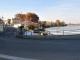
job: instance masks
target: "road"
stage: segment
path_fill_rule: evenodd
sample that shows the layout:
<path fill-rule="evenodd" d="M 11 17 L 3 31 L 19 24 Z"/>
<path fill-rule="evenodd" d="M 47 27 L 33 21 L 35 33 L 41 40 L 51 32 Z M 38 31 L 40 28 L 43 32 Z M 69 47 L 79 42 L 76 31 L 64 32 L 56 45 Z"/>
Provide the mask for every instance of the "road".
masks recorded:
<path fill-rule="evenodd" d="M 25 39 L 15 38 L 15 36 L 14 36 L 16 31 L 17 31 L 16 29 L 12 27 L 8 27 L 8 28 L 4 33 L 0 35 L 0 60 L 80 60 L 80 40 L 33 40 Z"/>

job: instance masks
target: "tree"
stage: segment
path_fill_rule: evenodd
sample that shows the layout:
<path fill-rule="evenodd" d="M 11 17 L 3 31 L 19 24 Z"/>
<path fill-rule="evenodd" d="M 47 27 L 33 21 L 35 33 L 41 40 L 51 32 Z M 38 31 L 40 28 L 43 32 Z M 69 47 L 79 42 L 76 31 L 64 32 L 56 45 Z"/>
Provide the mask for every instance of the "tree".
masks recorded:
<path fill-rule="evenodd" d="M 23 33 L 23 31 L 22 31 L 24 27 L 25 26 L 20 26 L 19 29 L 20 31 L 20 35 L 24 34 Z"/>
<path fill-rule="evenodd" d="M 15 18 L 20 19 L 23 21 L 30 21 L 38 23 L 39 18 L 38 15 L 34 13 L 29 12 L 25 14 L 19 14 L 21 13 L 15 14 Z"/>
<path fill-rule="evenodd" d="M 58 26 L 60 26 L 60 20 L 56 20 L 57 27 Z"/>
<path fill-rule="evenodd" d="M 48 27 L 50 27 L 51 26 L 51 22 L 49 22 L 47 21 L 45 25 Z"/>
<path fill-rule="evenodd" d="M 22 20 L 20 21 L 25 21 L 26 17 L 25 19 L 25 14 L 17 13 L 16 15 L 15 13 L 15 18 L 18 19 Z"/>
<path fill-rule="evenodd" d="M 11 19 L 8 19 L 8 23 L 10 26 L 11 22 Z"/>
<path fill-rule="evenodd" d="M 32 30 L 40 28 L 39 27 L 38 23 L 30 22 L 29 24 L 28 22 L 27 30 L 31 30 L 30 29 Z"/>
<path fill-rule="evenodd" d="M 42 25 L 41 21 L 38 21 L 39 27 L 40 29 L 41 27 L 41 23 Z"/>
<path fill-rule="evenodd" d="M 27 28 L 28 30 L 32 29 L 30 30 L 34 30 L 35 26 L 34 28 L 34 25 L 28 25 Z"/>
<path fill-rule="evenodd" d="M 63 21 L 61 22 L 60 23 L 61 26 L 65 26 L 65 22 Z"/>
<path fill-rule="evenodd" d="M 29 12 L 30 13 L 25 14 L 26 16 L 25 15 L 27 22 L 29 20 L 30 21 L 39 23 L 38 22 L 39 18 L 37 14 Z"/>

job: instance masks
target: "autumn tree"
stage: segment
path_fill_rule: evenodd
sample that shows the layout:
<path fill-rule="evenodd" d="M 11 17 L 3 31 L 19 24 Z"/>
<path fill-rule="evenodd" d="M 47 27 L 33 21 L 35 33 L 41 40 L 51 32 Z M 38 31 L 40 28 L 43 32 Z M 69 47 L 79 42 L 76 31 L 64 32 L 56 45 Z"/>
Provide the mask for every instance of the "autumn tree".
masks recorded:
<path fill-rule="evenodd" d="M 57 27 L 58 26 L 60 26 L 60 20 L 56 20 Z"/>
<path fill-rule="evenodd" d="M 15 18 L 20 19 L 21 19 L 22 15 L 23 14 L 18 13 L 16 15 L 15 13 Z"/>
<path fill-rule="evenodd" d="M 15 13 L 15 18 L 17 19 L 21 19 L 19 20 L 23 21 L 27 18 L 25 18 L 25 14 L 17 13 L 16 15 Z"/>
<path fill-rule="evenodd" d="M 15 18 L 19 19 L 23 21 L 30 21 L 38 23 L 39 18 L 37 14 L 29 12 L 25 14 L 23 14 L 19 13 L 15 14 Z"/>
<path fill-rule="evenodd" d="M 45 23 L 47 24 L 45 25 L 50 27 L 51 26 L 51 22 L 46 21 L 48 22 Z"/>
<path fill-rule="evenodd" d="M 29 12 L 26 14 L 25 15 L 27 22 L 28 20 L 33 22 L 37 22 L 38 23 L 39 18 L 37 14 Z"/>

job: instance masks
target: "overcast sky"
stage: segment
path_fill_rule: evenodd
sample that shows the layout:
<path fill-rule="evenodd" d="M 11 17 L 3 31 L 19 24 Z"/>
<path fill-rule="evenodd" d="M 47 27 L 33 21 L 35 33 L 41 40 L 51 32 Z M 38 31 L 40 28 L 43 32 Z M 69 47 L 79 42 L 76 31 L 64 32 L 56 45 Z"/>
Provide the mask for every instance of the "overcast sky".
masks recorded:
<path fill-rule="evenodd" d="M 58 19 L 62 21 L 65 21 L 67 23 L 71 22 L 72 23 L 80 23 L 80 0 L 0 0 L 0 16 L 2 16 L 3 14 L 4 19 L 13 18 L 16 13 L 20 13 L 22 10 L 22 13 L 33 12 L 37 14 L 40 18 L 40 20 L 49 21 L 54 21 L 54 22 Z"/>

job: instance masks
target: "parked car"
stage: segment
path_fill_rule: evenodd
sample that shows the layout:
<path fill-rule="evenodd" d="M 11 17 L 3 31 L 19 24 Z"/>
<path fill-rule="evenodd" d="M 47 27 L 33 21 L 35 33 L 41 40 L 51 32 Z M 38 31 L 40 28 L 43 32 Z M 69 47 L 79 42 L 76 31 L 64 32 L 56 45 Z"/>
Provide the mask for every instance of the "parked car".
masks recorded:
<path fill-rule="evenodd" d="M 33 30 L 33 33 L 40 33 L 40 31 L 38 30 Z"/>

